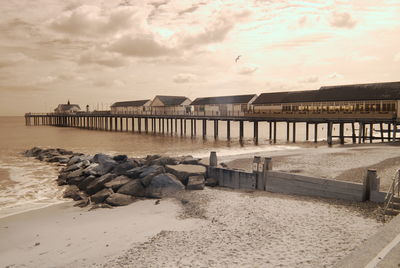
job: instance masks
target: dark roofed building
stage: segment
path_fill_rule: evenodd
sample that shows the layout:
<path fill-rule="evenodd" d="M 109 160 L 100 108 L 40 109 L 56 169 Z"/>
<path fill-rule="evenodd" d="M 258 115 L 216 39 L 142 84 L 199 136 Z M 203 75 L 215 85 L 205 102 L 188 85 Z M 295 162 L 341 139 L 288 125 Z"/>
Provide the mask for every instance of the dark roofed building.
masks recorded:
<path fill-rule="evenodd" d="M 205 115 L 210 116 L 214 115 L 229 116 L 239 116 L 250 109 L 250 103 L 258 96 L 255 94 L 251 94 L 247 95 L 239 95 L 227 96 L 196 98 L 191 104 L 194 108 L 194 113 L 198 115 Z"/>
<path fill-rule="evenodd" d="M 182 96 L 173 96 L 157 95 L 153 100 L 150 105 L 151 107 L 151 112 L 154 114 L 186 114 L 190 113 L 191 110 L 189 104 L 190 106 L 191 101 L 189 98 Z"/>
<path fill-rule="evenodd" d="M 237 95 L 229 96 L 209 97 L 197 98 L 190 104 L 193 105 L 203 105 L 230 104 L 247 104 L 251 102 L 256 95 L 257 94 L 251 94 L 249 95 Z"/>
<path fill-rule="evenodd" d="M 111 113 L 116 114 L 138 114 L 146 112 L 150 110 L 150 108 L 151 100 L 147 99 L 147 100 L 126 101 L 118 102 L 114 103 L 111 107 Z"/>
<path fill-rule="evenodd" d="M 75 104 L 70 104 L 70 101 L 68 100 L 67 104 L 59 104 L 57 108 L 54 109 L 54 112 L 57 113 L 74 113 L 80 111 L 80 109 L 79 105 Z"/>
<path fill-rule="evenodd" d="M 322 87 L 318 90 L 284 92 L 266 93 L 261 94 L 253 103 L 254 105 L 267 104 L 287 103 L 318 102 L 350 101 L 369 100 L 396 100 L 400 99 L 400 82 L 391 82 L 387 83 L 380 83 L 362 84 L 350 85 L 328 86 Z"/>
<path fill-rule="evenodd" d="M 151 105 L 152 106 L 171 106 L 186 105 L 190 104 L 190 100 L 186 97 L 182 96 L 174 96 L 156 95 Z"/>

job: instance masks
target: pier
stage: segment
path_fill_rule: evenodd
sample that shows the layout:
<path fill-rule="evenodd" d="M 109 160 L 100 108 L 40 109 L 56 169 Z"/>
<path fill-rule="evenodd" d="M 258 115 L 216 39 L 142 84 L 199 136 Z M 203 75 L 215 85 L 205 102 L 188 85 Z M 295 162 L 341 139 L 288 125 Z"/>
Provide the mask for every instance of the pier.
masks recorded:
<path fill-rule="evenodd" d="M 232 135 L 231 130 L 231 123 L 238 122 L 238 137 L 241 142 L 244 138 L 244 122 L 250 122 L 253 126 L 253 138 L 255 143 L 259 143 L 259 135 L 261 131 L 267 134 L 267 139 L 272 143 L 276 143 L 278 139 L 295 143 L 297 132 L 296 126 L 300 123 L 305 124 L 304 141 L 318 142 L 319 132 L 318 126 L 324 125 L 325 134 L 322 134 L 328 144 L 332 146 L 334 137 L 339 139 L 340 144 L 344 144 L 346 139 L 351 139 L 352 143 L 361 143 L 377 141 L 384 142 L 397 141 L 397 131 L 398 121 L 394 119 L 380 119 L 375 117 L 353 118 L 331 118 L 321 118 L 310 115 L 301 117 L 293 116 L 260 116 L 256 114 L 234 115 L 227 116 L 190 114 L 112 114 L 108 111 L 103 112 L 81 112 L 73 114 L 51 113 L 42 114 L 30 113 L 25 114 L 25 125 L 30 126 L 40 126 L 71 127 L 91 130 L 129 132 L 148 134 L 160 134 L 188 136 L 194 137 L 198 136 L 197 127 L 198 122 L 202 129 L 201 134 L 202 138 L 207 138 L 207 121 L 213 122 L 213 135 L 215 139 L 223 136 L 230 140 Z M 278 123 L 283 123 L 286 127 L 286 137 L 277 137 Z M 218 127 L 226 123 L 226 133 L 220 133 Z M 345 135 L 345 125 L 349 126 L 352 135 Z M 261 122 L 265 122 L 267 127 L 263 129 L 259 127 Z M 338 128 L 338 133 L 334 133 L 334 128 Z"/>

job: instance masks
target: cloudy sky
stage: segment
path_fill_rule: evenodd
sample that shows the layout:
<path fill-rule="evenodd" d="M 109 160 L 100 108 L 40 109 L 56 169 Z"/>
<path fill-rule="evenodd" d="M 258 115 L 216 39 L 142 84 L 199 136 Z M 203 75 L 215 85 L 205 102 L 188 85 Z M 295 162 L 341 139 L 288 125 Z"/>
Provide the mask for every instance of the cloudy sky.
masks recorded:
<path fill-rule="evenodd" d="M 206 0 L 194 1 L 184 0 L 112 0 L 63 1 L 49 0 L 9 0 L 0 2 L 0 115 L 21 115 L 25 112 L 48 112 L 59 103 L 72 102 L 101 109 L 116 101 L 153 98 L 155 94 L 172 95 L 184 95 L 192 99 L 198 97 L 294 90 L 318 89 L 322 85 L 392 81 L 400 81 L 400 1 L 396 0 L 328 0 L 324 1 L 314 0 L 301 1 L 289 0 L 246 0 L 228 1 Z"/>

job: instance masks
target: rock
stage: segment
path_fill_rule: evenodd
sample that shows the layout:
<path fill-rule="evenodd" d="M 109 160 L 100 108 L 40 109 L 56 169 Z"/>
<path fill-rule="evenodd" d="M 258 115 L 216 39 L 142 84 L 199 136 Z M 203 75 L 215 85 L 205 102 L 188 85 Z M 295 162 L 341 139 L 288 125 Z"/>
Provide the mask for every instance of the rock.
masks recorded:
<path fill-rule="evenodd" d="M 126 175 L 126 173 L 127 171 L 137 167 L 139 166 L 132 160 L 128 160 L 124 162 L 117 165 L 111 172 L 117 175 Z"/>
<path fill-rule="evenodd" d="M 129 195 L 137 197 L 142 197 L 146 196 L 146 192 L 140 180 L 133 180 L 122 186 L 117 192 L 123 194 Z"/>
<path fill-rule="evenodd" d="M 203 175 L 197 175 L 195 176 L 189 176 L 188 181 L 186 188 L 188 190 L 203 190 L 205 185 L 205 180 Z"/>
<path fill-rule="evenodd" d="M 81 168 L 82 168 L 83 165 L 82 162 L 80 162 L 70 165 L 66 168 L 65 168 L 64 172 L 72 172 Z"/>
<path fill-rule="evenodd" d="M 63 195 L 64 198 L 71 198 L 76 201 L 78 200 L 82 200 L 85 195 L 81 192 L 80 192 L 79 188 L 75 185 L 71 185 L 67 187 L 64 192 Z"/>
<path fill-rule="evenodd" d="M 62 155 L 72 155 L 73 153 L 72 151 L 64 150 L 66 149 L 56 148 L 57 152 Z"/>
<path fill-rule="evenodd" d="M 87 167 L 84 169 L 83 173 L 86 175 L 96 175 L 96 172 L 91 171 L 98 166 L 100 165 L 96 163 L 93 163 L 91 164 Z"/>
<path fill-rule="evenodd" d="M 68 174 L 66 178 L 67 183 L 70 184 L 76 184 L 83 180 L 85 177 L 83 173 L 84 169 L 82 168 L 79 169 L 69 173 Z"/>
<path fill-rule="evenodd" d="M 59 156 L 55 156 L 49 159 L 48 162 L 57 162 L 61 164 L 67 164 L 70 158 L 71 157 L 65 156 L 61 156 L 60 154 Z"/>
<path fill-rule="evenodd" d="M 118 193 L 114 193 L 107 198 L 105 202 L 110 205 L 113 206 L 123 206 L 128 205 L 135 201 L 135 197 L 128 195 Z"/>
<path fill-rule="evenodd" d="M 63 185 L 67 185 L 68 184 L 67 181 L 67 177 L 69 173 L 62 173 L 58 176 L 57 181 L 57 182 L 59 186 Z"/>
<path fill-rule="evenodd" d="M 80 181 L 78 185 L 77 185 L 80 190 L 85 191 L 86 191 L 89 184 L 94 181 L 95 178 L 96 180 L 96 176 L 92 175 L 91 175 L 87 177 L 81 181 Z"/>
<path fill-rule="evenodd" d="M 105 187 L 110 188 L 115 192 L 122 186 L 127 183 L 131 181 L 131 179 L 125 176 L 119 176 L 104 184 Z"/>
<path fill-rule="evenodd" d="M 117 155 L 113 157 L 113 161 L 114 160 L 120 163 L 127 161 L 128 157 L 125 155 Z"/>
<path fill-rule="evenodd" d="M 184 185 L 172 174 L 167 173 L 165 174 L 160 174 L 154 177 L 151 181 L 149 185 L 146 189 L 146 196 L 154 198 L 159 198 L 176 193 L 184 189 Z"/>
<path fill-rule="evenodd" d="M 157 159 L 163 157 L 160 155 L 147 155 L 147 157 L 145 159 L 145 165 L 150 165 L 151 162 Z"/>
<path fill-rule="evenodd" d="M 39 155 L 43 150 L 42 149 L 37 147 L 34 147 L 24 152 L 24 155 L 28 157 L 35 157 Z"/>
<path fill-rule="evenodd" d="M 92 195 L 101 190 L 104 188 L 104 184 L 112 180 L 116 176 L 113 174 L 106 174 L 102 176 L 97 178 L 96 178 L 87 186 L 86 191 L 89 195 Z"/>
<path fill-rule="evenodd" d="M 202 175 L 204 176 L 206 172 L 206 168 L 204 166 L 196 165 L 189 165 L 181 164 L 179 165 L 174 165 L 176 166 L 171 165 L 167 165 L 166 167 L 166 171 L 170 173 L 175 175 L 183 184 L 187 184 L 188 177 L 191 176 L 198 175 Z"/>
<path fill-rule="evenodd" d="M 207 178 L 205 182 L 205 185 L 211 187 L 219 186 L 218 185 L 218 180 L 215 178 L 209 177 L 211 178 Z"/>
<path fill-rule="evenodd" d="M 111 195 L 114 193 L 113 190 L 107 188 L 98 192 L 90 197 L 90 200 L 95 203 L 101 203 Z"/>
<path fill-rule="evenodd" d="M 111 159 L 109 156 L 101 154 L 97 154 L 94 158 L 96 163 L 96 159 L 99 165 L 95 167 L 91 170 L 94 174 L 102 176 L 103 175 L 108 173 L 115 168 L 118 164 L 115 160 Z M 96 157 L 97 155 L 97 159 Z"/>
<path fill-rule="evenodd" d="M 183 156 L 180 162 L 182 163 L 180 164 L 200 165 L 199 164 L 199 162 L 202 160 L 199 158 L 192 158 L 194 157 L 190 155 L 188 156 Z"/>
<path fill-rule="evenodd" d="M 143 178 L 150 174 L 158 174 L 166 172 L 163 166 L 155 165 L 151 165 L 153 166 L 143 167 L 142 169 L 139 176 L 141 178 Z"/>
<path fill-rule="evenodd" d="M 75 177 L 68 180 L 68 184 L 73 185 L 78 185 L 87 177 L 85 176 L 78 176 L 80 177 Z"/>
<path fill-rule="evenodd" d="M 140 181 L 144 187 L 146 187 L 150 184 L 152 179 L 157 175 L 159 174 L 156 173 L 150 173 L 150 174 L 140 179 Z"/>
<path fill-rule="evenodd" d="M 108 204 L 102 203 L 98 203 L 100 204 L 94 204 L 89 210 L 89 211 L 101 208 L 107 208 L 112 209 L 113 207 Z"/>
<path fill-rule="evenodd" d="M 177 159 L 169 157 L 164 156 L 156 159 L 149 162 L 149 165 L 157 165 L 161 166 L 170 165 L 176 165 L 180 162 Z"/>
<path fill-rule="evenodd" d="M 152 165 L 154 166 L 146 166 L 134 168 L 130 170 L 126 171 L 125 175 L 131 178 L 142 178 L 152 173 L 159 174 L 165 172 L 165 171 L 164 167 L 156 165 Z"/>
<path fill-rule="evenodd" d="M 74 204 L 74 207 L 80 207 L 82 208 L 88 206 L 90 204 L 89 197 L 88 199 L 87 197 L 83 199 L 78 201 Z"/>

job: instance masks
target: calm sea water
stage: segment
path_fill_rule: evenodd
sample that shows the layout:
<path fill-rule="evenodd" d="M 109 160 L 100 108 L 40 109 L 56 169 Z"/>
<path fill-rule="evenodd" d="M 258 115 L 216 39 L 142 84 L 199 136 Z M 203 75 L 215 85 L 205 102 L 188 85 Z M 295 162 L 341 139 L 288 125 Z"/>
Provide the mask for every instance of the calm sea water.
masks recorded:
<path fill-rule="evenodd" d="M 226 141 L 226 123 L 221 122 L 219 129 L 220 138 L 216 141 L 213 137 L 213 123 L 209 121 L 207 140 L 200 137 L 191 138 L 188 124 L 187 136 L 164 134 L 138 134 L 130 132 L 112 132 L 44 126 L 24 126 L 24 117 L 0 117 L 0 217 L 65 201 L 62 198 L 62 187 L 58 187 L 55 182 L 60 167 L 22 156 L 21 152 L 34 146 L 52 148 L 62 148 L 78 152 L 93 154 L 101 152 L 109 154 L 125 154 L 139 157 L 151 154 L 164 154 L 173 156 L 182 155 L 192 155 L 198 157 L 206 157 L 213 149 L 220 156 L 247 153 L 254 153 L 271 150 L 282 150 L 293 148 L 294 144 L 286 144 L 286 125 L 279 125 L 278 130 L 279 145 L 270 145 L 267 139 L 268 131 L 268 124 L 260 123 L 259 128 L 260 137 L 259 145 L 255 145 L 252 139 L 253 131 L 252 123 L 245 123 L 245 140 L 241 145 L 237 138 L 239 132 L 237 123 L 233 123 L 231 127 L 231 141 Z M 299 124 L 297 128 L 297 141 L 304 141 L 304 125 Z M 197 134 L 201 133 L 201 124 L 197 123 Z M 319 131 L 322 135 L 326 135 L 322 125 Z M 310 138 L 313 139 L 313 131 L 311 127 L 310 132 Z"/>

